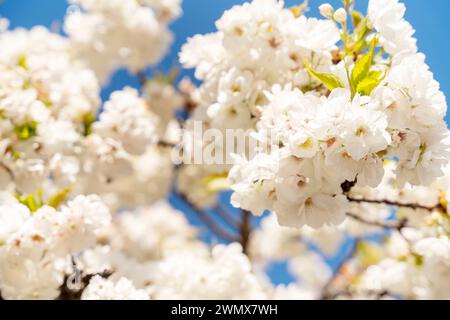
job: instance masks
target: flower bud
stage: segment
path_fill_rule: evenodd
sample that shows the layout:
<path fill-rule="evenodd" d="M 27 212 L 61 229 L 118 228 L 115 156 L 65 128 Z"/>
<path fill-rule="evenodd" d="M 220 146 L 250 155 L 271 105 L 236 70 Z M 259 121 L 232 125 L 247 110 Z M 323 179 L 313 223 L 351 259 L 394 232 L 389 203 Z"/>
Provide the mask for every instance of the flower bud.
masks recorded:
<path fill-rule="evenodd" d="M 337 21 L 341 23 L 345 23 L 347 19 L 347 13 L 344 8 L 339 8 L 334 14 L 334 19 Z"/>
<path fill-rule="evenodd" d="M 321 15 L 325 17 L 326 18 L 331 18 L 333 16 L 334 10 L 332 6 L 328 3 L 326 3 L 321 5 L 320 4 L 319 8 Z"/>

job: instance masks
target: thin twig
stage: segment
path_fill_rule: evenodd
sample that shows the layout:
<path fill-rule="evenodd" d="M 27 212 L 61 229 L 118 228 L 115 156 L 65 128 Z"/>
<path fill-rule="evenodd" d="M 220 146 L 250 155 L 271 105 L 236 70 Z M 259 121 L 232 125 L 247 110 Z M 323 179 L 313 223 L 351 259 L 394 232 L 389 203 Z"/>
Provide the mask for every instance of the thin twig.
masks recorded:
<path fill-rule="evenodd" d="M 365 294 L 366 298 L 367 296 L 374 300 L 381 299 L 385 297 L 390 298 L 399 298 L 397 294 L 397 296 L 393 294 L 386 290 L 377 291 L 371 290 L 370 290 L 362 292 Z M 344 289 L 326 297 L 329 300 L 333 300 L 337 298 L 337 297 L 344 296 L 352 297 L 353 293 L 348 289 Z"/>
<path fill-rule="evenodd" d="M 197 215 L 208 228 L 217 236 L 227 241 L 232 242 L 240 241 L 240 239 L 232 235 L 215 223 L 215 221 L 207 214 L 202 209 L 198 208 L 193 204 L 183 195 L 179 193 L 177 193 L 178 196 L 185 204 L 189 206 L 191 210 L 195 212 Z"/>
<path fill-rule="evenodd" d="M 79 280 L 81 281 L 80 286 L 81 286 L 79 290 L 73 290 L 67 285 L 69 278 L 69 276 L 65 276 L 63 284 L 60 288 L 60 294 L 58 298 L 56 299 L 61 300 L 80 300 L 83 292 L 86 287 L 94 276 L 99 276 L 103 278 L 107 279 L 114 273 L 111 271 L 107 270 L 101 273 L 91 274 L 89 274 L 84 276 Z"/>
<path fill-rule="evenodd" d="M 147 82 L 147 80 L 148 80 L 146 75 L 144 71 L 143 70 L 136 72 L 136 75 L 141 86 L 144 87 Z"/>
<path fill-rule="evenodd" d="M 240 221 L 238 221 L 226 210 L 219 204 L 218 204 L 215 209 L 215 212 L 226 222 L 231 226 L 239 230 L 240 228 Z"/>
<path fill-rule="evenodd" d="M 384 204 L 387 205 L 399 207 L 403 208 L 407 208 L 415 210 L 419 210 L 420 209 L 428 211 L 440 210 L 444 212 L 447 210 L 440 204 L 437 204 L 433 206 L 428 206 L 412 203 L 402 203 L 385 199 L 380 199 L 376 200 L 372 199 L 363 199 L 355 198 L 348 196 L 347 197 L 348 201 L 358 203 Z"/>
<path fill-rule="evenodd" d="M 250 212 L 246 210 L 242 210 L 242 219 L 240 231 L 241 237 L 241 243 L 243 250 L 244 254 L 248 254 L 249 237 L 250 239 L 251 229 L 251 214 Z"/>
<path fill-rule="evenodd" d="M 168 147 L 172 148 L 176 147 L 176 144 L 162 140 L 159 140 L 157 143 L 158 146 L 163 147 Z"/>
<path fill-rule="evenodd" d="M 357 238 L 353 241 L 352 246 L 348 253 L 344 258 L 340 260 L 335 272 L 334 272 L 333 276 L 329 279 L 322 289 L 321 300 L 327 300 L 334 296 L 330 294 L 330 290 L 334 283 L 337 277 L 340 275 L 348 261 L 352 259 L 355 255 L 357 251 L 359 243 L 360 243 L 361 239 Z"/>
<path fill-rule="evenodd" d="M 239 239 L 233 236 L 216 224 L 215 221 L 202 210 L 197 210 L 196 213 L 209 229 L 218 236 L 227 241 L 231 242 L 235 242 L 239 240 Z"/>

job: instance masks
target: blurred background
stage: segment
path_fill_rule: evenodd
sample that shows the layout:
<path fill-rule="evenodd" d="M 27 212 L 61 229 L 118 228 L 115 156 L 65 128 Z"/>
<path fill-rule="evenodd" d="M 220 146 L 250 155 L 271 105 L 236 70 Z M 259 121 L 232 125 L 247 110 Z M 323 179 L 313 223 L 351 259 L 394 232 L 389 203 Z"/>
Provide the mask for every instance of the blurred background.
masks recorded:
<path fill-rule="evenodd" d="M 443 91 L 448 97 L 450 93 L 450 44 L 449 40 L 450 24 L 450 0 L 403 0 L 407 8 L 406 18 L 416 30 L 419 50 L 427 55 L 427 62 L 434 73 L 436 80 L 440 82 Z M 246 1 L 240 0 L 183 0 L 183 15 L 171 26 L 175 36 L 175 40 L 169 53 L 157 68 L 147 70 L 149 75 L 158 72 L 166 73 L 173 68 L 178 66 L 178 53 L 187 38 L 199 33 L 207 33 L 216 31 L 214 22 L 220 17 L 225 10 L 236 4 L 241 4 Z M 79 8 L 67 4 L 66 0 L 0 0 L 0 16 L 9 19 L 11 29 L 19 27 L 30 28 L 36 25 L 43 25 L 57 32 L 62 33 L 62 21 L 66 13 Z M 138 78 L 124 70 L 118 70 L 102 91 L 102 99 L 107 99 L 112 91 L 121 89 L 125 86 L 139 87 Z M 217 242 L 186 205 L 175 196 L 171 196 L 169 200 L 176 208 L 185 212 L 192 223 L 201 227 L 203 240 L 210 242 Z M 292 279 L 284 263 L 278 263 L 270 266 L 267 272 L 274 283 L 290 283 Z M 307 16 L 319 17 L 318 6 L 327 1 L 336 8 L 341 7 L 341 0 L 310 0 Z M 346 253 L 351 245 L 350 241 L 346 241 L 339 252 L 333 257 L 327 257 L 327 261 L 334 269 Z M 356 0 L 356 8 L 365 13 L 368 0 Z M 193 70 L 181 70 L 180 77 L 188 76 L 193 78 Z M 287 6 L 297 5 L 304 0 L 285 0 Z M 221 196 L 223 204 L 229 203 L 229 194 L 225 193 Z M 233 212 L 233 208 L 228 204 L 227 208 Z M 447 124 L 450 118 L 447 114 Z"/>

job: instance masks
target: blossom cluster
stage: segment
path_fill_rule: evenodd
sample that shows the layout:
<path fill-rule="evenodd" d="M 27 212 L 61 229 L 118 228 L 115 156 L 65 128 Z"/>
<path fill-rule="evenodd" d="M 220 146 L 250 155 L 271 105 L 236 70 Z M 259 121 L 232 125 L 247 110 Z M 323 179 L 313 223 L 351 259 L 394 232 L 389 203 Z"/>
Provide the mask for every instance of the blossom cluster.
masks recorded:
<path fill-rule="evenodd" d="M 282 0 L 256 0 L 232 7 L 216 22 L 217 32 L 191 37 L 180 51 L 180 63 L 187 68 L 194 68 L 199 87 L 184 79 L 176 88 L 173 75 L 149 78 L 146 68 L 157 64 L 167 51 L 173 38 L 168 25 L 182 13 L 180 0 L 70 0 L 71 9 L 64 21 L 65 37 L 43 27 L 9 30 L 5 19 L 0 19 L 0 252 L 0 299 L 81 299 L 86 300 L 221 299 L 450 299 L 450 176 L 448 128 L 445 122 L 446 100 L 416 43 L 413 27 L 404 19 L 406 7 L 397 0 L 368 0 L 367 15 L 354 10 L 354 0 L 343 0 L 343 8 L 320 5 L 321 19 L 306 17 L 307 4 L 287 8 Z M 229 150 L 211 135 L 203 151 L 230 156 L 235 162 L 214 164 L 174 163 L 172 146 L 185 157 L 195 156 L 195 144 L 205 138 L 196 136 L 199 122 L 201 129 L 222 134 L 230 129 L 246 131 L 249 139 L 241 150 Z M 100 99 L 101 88 L 118 68 L 126 68 L 140 79 L 140 89 L 128 87 L 112 92 L 106 102 Z M 293 281 L 287 285 L 272 283 L 266 271 L 275 263 L 284 262 Z M 192 217 L 200 218 L 214 235 L 212 243 L 204 242 L 205 228 L 192 225 Z M 193 139 L 194 145 L 180 139 L 180 131 Z M 337 255 L 340 261 L 335 269 L 328 262 Z M 218 194 L 231 188 L 231 208 L 226 194 Z"/>
<path fill-rule="evenodd" d="M 84 55 L 84 50 L 72 35 L 64 37 L 40 26 L 27 30 L 20 28 L 8 31 L 7 21 L 2 19 L 2 28 L 0 32 L 0 45 L 3 49 L 0 55 L 0 185 L 2 192 L 0 199 L 0 249 L 1 253 L 0 292 L 3 299 L 58 298 L 66 277 L 72 273 L 71 259 L 86 249 L 96 245 L 100 229 L 108 227 L 111 217 L 118 209 L 151 203 L 165 197 L 170 190 L 173 168 L 168 147 L 158 145 L 159 139 L 170 140 L 170 132 L 176 131 L 177 123 L 172 117 L 182 98 L 170 83 L 158 78 L 148 80 L 141 96 L 137 89 L 127 87 L 112 93 L 108 101 L 102 103 L 100 96 L 100 83 L 118 67 L 117 57 L 113 57 L 100 71 L 92 67 Z M 171 38 L 166 24 L 180 13 L 179 2 L 153 1 L 142 5 L 135 1 L 103 1 L 83 1 L 85 12 L 92 10 L 99 13 L 96 19 L 103 14 L 111 13 L 141 17 L 141 25 L 127 26 L 120 23 L 107 32 L 110 38 L 90 39 L 89 46 L 101 40 L 107 52 L 117 53 L 114 33 L 129 38 L 141 29 L 140 37 L 148 37 L 156 32 L 159 37 Z M 141 61 L 133 66 L 142 68 L 157 61 L 167 48 L 161 49 L 153 59 Z M 146 24 L 147 16 L 154 17 L 153 26 Z M 149 56 L 138 47 L 132 49 L 145 57 Z M 75 16 L 69 15 L 65 22 L 70 25 Z M 132 40 L 135 44 L 143 42 Z M 93 52 L 89 57 L 95 59 Z"/>
<path fill-rule="evenodd" d="M 321 7 L 325 19 L 308 18 L 274 0 L 256 0 L 226 11 L 216 24 L 218 32 L 190 39 L 181 53 L 180 60 L 187 67 L 196 67 L 196 77 L 204 81 L 198 91 L 200 102 L 199 117 L 206 117 L 209 126 L 220 129 L 224 126 L 255 129 L 253 137 L 268 146 L 254 157 L 246 160 L 245 154 L 238 154 L 236 162 L 229 174 L 233 189 L 232 204 L 260 215 L 266 210 L 274 211 L 282 225 L 301 227 L 306 225 L 316 228 L 326 225 L 337 225 L 343 222 L 349 206 L 346 197 L 345 183 L 374 187 L 379 186 L 384 174 L 383 163 L 384 159 L 396 159 L 396 176 L 399 184 L 427 185 L 443 174 L 442 168 L 448 161 L 448 130 L 444 120 L 447 107 L 445 97 L 425 62 L 424 54 L 418 53 L 411 25 L 403 19 L 405 7 L 397 1 L 370 0 L 367 17 L 360 16 L 351 34 L 347 27 L 347 14 L 343 8 L 336 11 L 328 4 Z"/>
<path fill-rule="evenodd" d="M 0 215 L 2 224 L 0 237 L 2 244 L 0 248 L 0 286 L 2 297 L 6 299 L 56 299 L 60 294 L 59 288 L 63 285 L 65 275 L 71 267 L 70 255 L 75 254 L 96 244 L 96 235 L 109 224 L 111 218 L 109 210 L 96 195 L 79 196 L 58 210 L 50 206 L 44 206 L 33 212 L 15 199 L 2 194 L 2 203 L 0 207 Z"/>
<path fill-rule="evenodd" d="M 0 182 L 2 189 L 13 191 L 20 195 L 31 195 L 35 197 L 40 191 L 45 200 L 62 193 L 82 194 L 95 193 L 107 198 L 110 205 L 116 208 L 149 200 L 153 194 L 157 200 L 168 192 L 172 170 L 169 151 L 156 145 L 160 137 L 165 138 L 170 122 L 165 121 L 180 99 L 176 93 L 168 97 L 163 96 L 165 90 L 171 92 L 170 85 L 154 80 L 148 84 L 149 90 L 145 97 L 140 97 L 137 90 L 128 88 L 112 93 L 110 99 L 106 101 L 99 116 L 100 99 L 99 95 L 100 87 L 94 73 L 72 57 L 70 43 L 67 39 L 52 33 L 41 27 L 36 27 L 29 31 L 20 29 L 0 33 L 0 43 L 7 49 L 2 52 L 0 63 L 2 70 L 2 86 L 0 98 L 1 129 L 0 136 Z M 163 110 L 159 105 L 168 103 L 169 110 Z M 158 93 L 152 102 L 153 91 Z M 161 120 L 157 112 L 162 114 Z"/>
<path fill-rule="evenodd" d="M 151 0 L 137 1 L 103 0 L 98 1 L 86 0 L 71 0 L 70 2 L 81 7 L 79 11 L 71 12 L 66 18 L 64 27 L 71 40 L 80 59 L 96 73 L 100 80 L 104 80 L 110 75 L 111 71 L 120 67 L 125 67 L 134 72 L 138 72 L 147 66 L 157 64 L 166 53 L 172 41 L 172 35 L 167 25 L 181 14 L 180 0 Z"/>

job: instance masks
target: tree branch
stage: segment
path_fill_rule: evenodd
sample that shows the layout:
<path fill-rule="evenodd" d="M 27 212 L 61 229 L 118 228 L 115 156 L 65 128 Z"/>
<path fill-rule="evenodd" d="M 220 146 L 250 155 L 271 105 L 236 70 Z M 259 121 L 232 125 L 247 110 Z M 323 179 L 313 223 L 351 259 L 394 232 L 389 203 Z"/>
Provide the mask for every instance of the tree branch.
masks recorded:
<path fill-rule="evenodd" d="M 142 69 L 140 72 L 139 70 L 136 74 L 137 77 L 140 85 L 143 87 L 144 87 L 147 81 L 147 77 L 144 71 Z"/>
<path fill-rule="evenodd" d="M 420 209 L 428 211 L 440 210 L 441 211 L 446 212 L 446 208 L 444 208 L 441 204 L 437 204 L 433 206 L 428 206 L 412 203 L 403 203 L 389 200 L 385 199 L 380 199 L 376 200 L 370 199 L 363 199 L 355 198 L 348 196 L 347 197 L 348 201 L 356 203 L 382 204 L 399 207 L 403 208 L 407 208 L 415 210 L 419 210 Z"/>
<path fill-rule="evenodd" d="M 172 148 L 176 147 L 176 144 L 162 140 L 159 140 L 157 143 L 158 146 L 163 147 L 168 147 Z"/>
<path fill-rule="evenodd" d="M 215 223 L 215 221 L 207 214 L 201 209 L 197 207 L 188 200 L 183 194 L 177 193 L 176 193 L 179 198 L 187 205 L 189 206 L 191 210 L 195 212 L 197 215 L 208 228 L 217 236 L 229 242 L 233 242 L 240 241 L 240 239 L 232 235 Z"/>
<path fill-rule="evenodd" d="M 381 299 L 385 297 L 398 299 L 398 296 L 395 295 L 386 290 L 377 291 L 369 290 L 364 292 L 363 293 L 367 296 L 368 296 L 372 299 L 377 300 Z M 353 297 L 353 293 L 348 289 L 345 289 L 328 296 L 327 295 L 327 299 L 332 300 L 333 300 L 340 296 L 344 296 Z"/>
<path fill-rule="evenodd" d="M 249 237 L 250 239 L 251 229 L 251 214 L 250 212 L 246 210 L 242 210 L 242 220 L 240 228 L 241 240 L 241 246 L 242 244 L 244 254 L 248 254 Z"/>
<path fill-rule="evenodd" d="M 219 204 L 218 203 L 215 209 L 215 210 L 220 217 L 227 223 L 238 230 L 240 230 L 240 226 L 241 222 L 236 219 L 227 211 Z"/>
<path fill-rule="evenodd" d="M 340 275 L 347 262 L 352 259 L 355 255 L 357 251 L 358 246 L 361 240 L 361 239 L 357 238 L 353 241 L 352 246 L 347 254 L 339 263 L 333 275 L 327 282 L 322 289 L 321 300 L 326 300 L 330 299 L 336 295 L 330 293 L 330 290 L 338 276 Z"/>
<path fill-rule="evenodd" d="M 112 271 L 105 271 L 102 273 L 84 275 L 80 280 L 80 286 L 79 290 L 74 290 L 70 288 L 68 284 L 69 280 L 69 276 L 65 276 L 63 284 L 60 288 L 60 294 L 57 300 L 80 300 L 83 292 L 86 287 L 89 283 L 92 278 L 97 275 L 103 278 L 107 279 L 112 275 Z"/>

